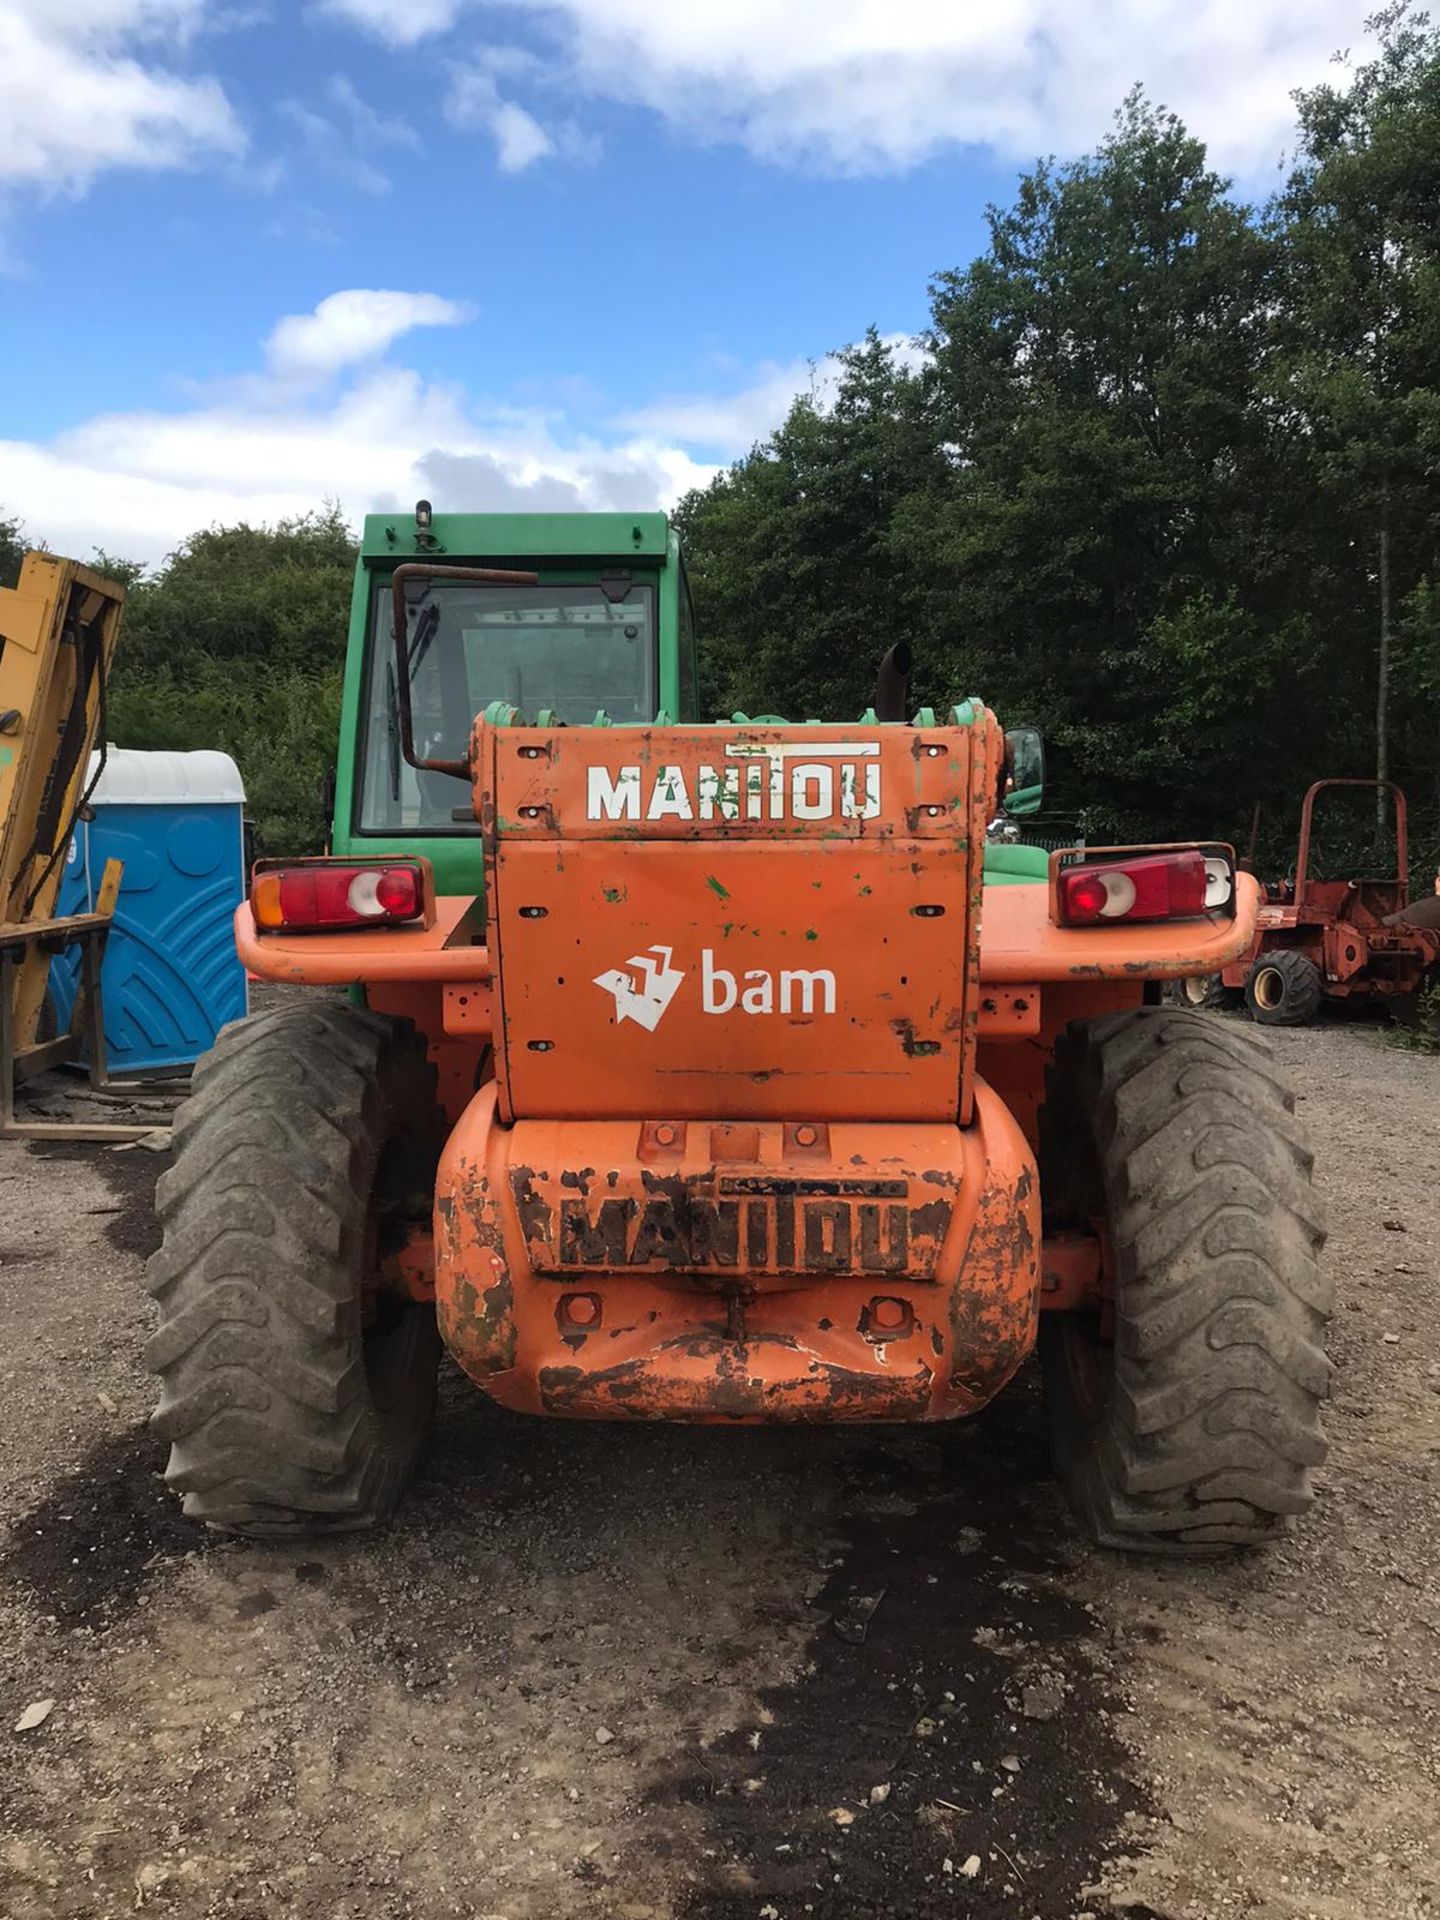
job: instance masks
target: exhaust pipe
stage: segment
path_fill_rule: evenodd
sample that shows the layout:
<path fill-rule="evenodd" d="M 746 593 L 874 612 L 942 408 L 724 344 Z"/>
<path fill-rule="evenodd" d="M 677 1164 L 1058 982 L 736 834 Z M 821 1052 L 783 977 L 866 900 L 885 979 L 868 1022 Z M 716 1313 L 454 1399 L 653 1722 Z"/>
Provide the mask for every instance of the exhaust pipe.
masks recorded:
<path fill-rule="evenodd" d="M 879 666 L 871 704 L 879 722 L 903 722 L 907 719 L 909 680 L 912 668 L 912 651 L 908 642 L 901 641 L 889 649 Z"/>

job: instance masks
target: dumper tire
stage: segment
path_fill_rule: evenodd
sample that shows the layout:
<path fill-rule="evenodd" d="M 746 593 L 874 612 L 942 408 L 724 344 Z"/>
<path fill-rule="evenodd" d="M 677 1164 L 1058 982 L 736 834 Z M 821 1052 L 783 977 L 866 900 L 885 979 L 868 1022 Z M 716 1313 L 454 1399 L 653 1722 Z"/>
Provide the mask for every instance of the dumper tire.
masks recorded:
<path fill-rule="evenodd" d="M 1260 955 L 1252 966 L 1245 985 L 1245 1003 L 1254 1021 L 1259 1025 L 1297 1026 L 1310 1024 L 1318 1014 L 1323 996 L 1323 984 L 1320 971 L 1309 957 L 1298 949 L 1279 948 Z"/>
<path fill-rule="evenodd" d="M 1218 974 L 1190 976 L 1166 984 L 1163 996 L 1165 1004 L 1190 1011 L 1201 1010 L 1222 1011 L 1237 1007 L 1243 1001 L 1243 990 L 1225 985 L 1222 975 Z"/>
<path fill-rule="evenodd" d="M 1311 1472 L 1327 1453 L 1319 1418 L 1331 1375 L 1323 1346 L 1333 1290 L 1318 1261 L 1326 1231 L 1311 1181 L 1312 1156 L 1291 1095 L 1264 1042 L 1192 1012 L 1145 1008 L 1071 1024 L 1055 1046 L 1041 1119 L 1041 1180 L 1048 1226 L 1099 1230 L 1113 1296 L 1112 1322 L 1098 1309 L 1041 1313 L 1041 1356 L 1056 1469 L 1089 1533 L 1104 1546 L 1177 1556 L 1271 1542 L 1312 1502 Z"/>
<path fill-rule="evenodd" d="M 233 1024 L 199 1063 L 174 1129 L 175 1162 L 156 1187 L 164 1238 L 145 1275 L 160 1316 L 145 1357 L 163 1385 L 152 1425 L 171 1445 L 166 1480 L 183 1495 L 186 1514 L 228 1532 L 264 1537 L 365 1528 L 387 1517 L 414 1469 L 433 1411 L 440 1345 L 433 1308 L 365 1287 L 381 1250 L 430 1215 L 441 1131 L 434 1070 L 411 1023 L 319 998 Z"/>

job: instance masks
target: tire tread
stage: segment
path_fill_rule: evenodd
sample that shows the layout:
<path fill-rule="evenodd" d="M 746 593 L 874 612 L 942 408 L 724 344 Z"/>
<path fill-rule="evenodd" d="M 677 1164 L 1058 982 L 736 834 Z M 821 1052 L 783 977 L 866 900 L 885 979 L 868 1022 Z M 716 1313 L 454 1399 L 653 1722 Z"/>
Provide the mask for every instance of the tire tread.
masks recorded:
<path fill-rule="evenodd" d="M 440 1135 L 434 1071 L 411 1024 L 341 1003 L 318 1002 L 275 1009 L 226 1028 L 195 1070 L 192 1095 L 176 1120 L 176 1161 L 156 1188 L 164 1238 L 145 1275 L 160 1312 L 145 1358 L 162 1383 L 152 1426 L 172 1444 L 166 1479 L 183 1497 L 186 1514 L 227 1530 L 268 1536 L 371 1525 L 386 1515 L 407 1476 L 429 1416 L 423 1377 L 439 1352 L 431 1315 L 411 1307 L 401 1313 L 400 1353 L 413 1370 L 423 1417 L 388 1423 L 375 1407 L 362 1355 L 360 1282 L 370 1181 L 382 1150 L 400 1126 L 432 1169 Z"/>
<path fill-rule="evenodd" d="M 1323 1212 L 1311 1184 L 1313 1155 L 1269 1047 L 1192 1010 L 1146 1008 L 1072 1023 L 1057 1043 L 1042 1119 L 1046 1155 L 1073 1154 L 1076 1130 L 1089 1136 L 1082 1151 L 1103 1189 L 1116 1292 L 1112 1392 L 1098 1424 L 1082 1431 L 1054 1356 L 1077 1329 L 1046 1329 L 1047 1384 L 1061 1407 L 1054 1421 L 1058 1469 L 1095 1538 L 1103 1544 L 1178 1555 L 1269 1542 L 1312 1503 L 1311 1471 L 1326 1455 L 1319 1414 L 1331 1377 L 1323 1339 L 1331 1308 L 1331 1283 L 1318 1261 L 1325 1237 Z"/>

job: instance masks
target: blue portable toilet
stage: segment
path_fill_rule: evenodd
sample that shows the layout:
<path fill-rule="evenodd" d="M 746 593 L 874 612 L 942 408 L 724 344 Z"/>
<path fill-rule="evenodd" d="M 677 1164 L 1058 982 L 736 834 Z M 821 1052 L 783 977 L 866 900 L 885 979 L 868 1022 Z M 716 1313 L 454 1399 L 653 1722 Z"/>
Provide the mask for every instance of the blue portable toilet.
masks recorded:
<path fill-rule="evenodd" d="M 79 823 L 70 846 L 56 908 L 61 915 L 92 911 L 107 858 L 123 860 L 124 874 L 102 972 L 106 1049 L 111 1073 L 130 1074 L 187 1068 L 212 1044 L 220 1028 L 248 1011 L 247 981 L 233 942 L 233 913 L 245 895 L 243 784 L 234 760 L 219 751 L 139 751 L 110 747 L 91 804 L 93 819 Z M 72 952 L 51 961 L 50 990 L 61 1029 L 69 1020 L 78 981 L 79 955 Z"/>

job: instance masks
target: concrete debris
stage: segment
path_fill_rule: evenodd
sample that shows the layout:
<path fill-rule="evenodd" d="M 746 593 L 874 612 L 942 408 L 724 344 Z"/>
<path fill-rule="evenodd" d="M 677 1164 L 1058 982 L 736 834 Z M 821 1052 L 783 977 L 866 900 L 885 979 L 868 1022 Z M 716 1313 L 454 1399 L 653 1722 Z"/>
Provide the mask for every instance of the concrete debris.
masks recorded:
<path fill-rule="evenodd" d="M 1023 1686 L 1021 1697 L 1021 1711 L 1024 1717 L 1034 1720 L 1047 1721 L 1055 1719 L 1063 1706 L 1064 1692 L 1063 1683 L 1056 1677 L 1048 1677 L 1040 1681 Z"/>
<path fill-rule="evenodd" d="M 882 1588 L 872 1593 L 863 1593 L 853 1590 L 843 1598 L 832 1615 L 832 1626 L 838 1637 L 851 1644 L 863 1644 L 867 1636 L 870 1622 L 884 1597 L 886 1589 Z"/>

